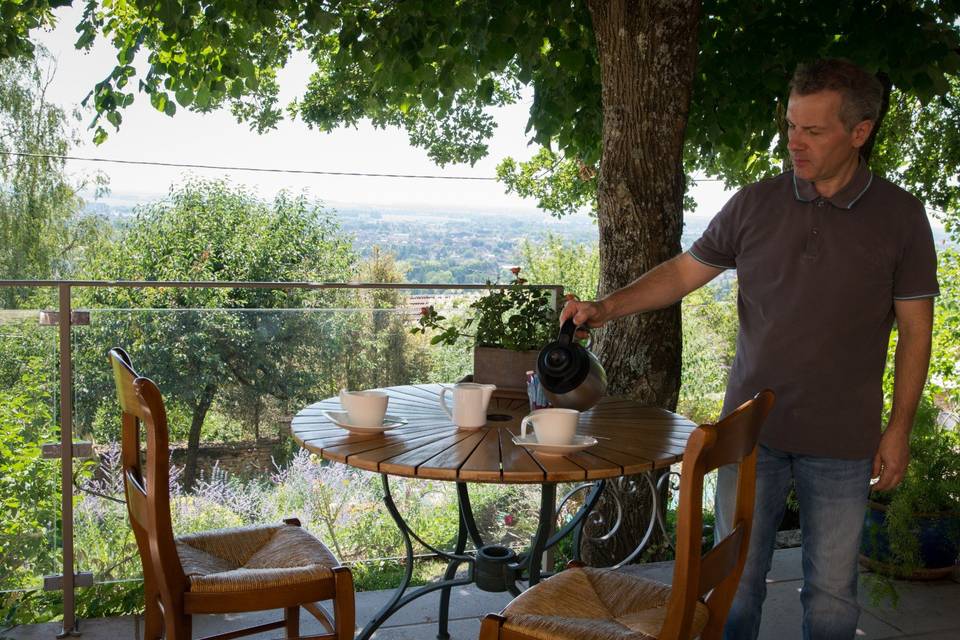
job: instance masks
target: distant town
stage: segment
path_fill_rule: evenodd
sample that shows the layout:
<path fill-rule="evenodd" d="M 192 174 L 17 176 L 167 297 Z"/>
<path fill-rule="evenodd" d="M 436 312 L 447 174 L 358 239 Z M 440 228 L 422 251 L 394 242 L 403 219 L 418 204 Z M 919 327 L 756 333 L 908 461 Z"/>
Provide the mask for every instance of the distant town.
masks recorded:
<path fill-rule="evenodd" d="M 509 277 L 508 267 L 520 263 L 520 247 L 525 239 L 535 245 L 552 233 L 570 244 L 596 244 L 598 232 L 594 219 L 584 213 L 557 219 L 539 211 L 506 211 L 461 209 L 439 210 L 410 210 L 351 204 L 332 204 L 326 206 L 337 218 L 343 230 L 353 238 L 355 248 L 366 258 L 375 247 L 392 254 L 406 271 L 407 280 L 411 282 L 469 284 L 504 281 Z M 133 215 L 136 206 L 164 197 L 150 194 L 112 194 L 107 198 L 86 204 L 86 212 L 101 215 L 118 223 Z M 701 234 L 710 218 L 697 215 L 686 222 L 681 243 L 685 249 Z"/>
<path fill-rule="evenodd" d="M 520 249 L 525 239 L 535 245 L 552 233 L 570 244 L 596 244 L 598 232 L 594 219 L 584 213 L 557 219 L 539 211 L 495 210 L 452 208 L 448 210 L 416 210 L 350 203 L 332 203 L 323 207 L 336 216 L 343 230 L 353 238 L 354 247 L 365 258 L 376 248 L 393 254 L 405 273 L 407 282 L 466 284 L 481 284 L 488 281 L 501 282 L 509 280 L 509 267 L 520 263 Z M 118 222 L 134 214 L 136 206 L 164 197 L 151 194 L 121 193 L 88 203 L 85 210 Z M 698 212 L 686 218 L 680 244 L 685 250 L 703 233 L 713 212 Z M 942 227 L 934 221 L 934 234 L 938 247 L 949 241 Z"/>

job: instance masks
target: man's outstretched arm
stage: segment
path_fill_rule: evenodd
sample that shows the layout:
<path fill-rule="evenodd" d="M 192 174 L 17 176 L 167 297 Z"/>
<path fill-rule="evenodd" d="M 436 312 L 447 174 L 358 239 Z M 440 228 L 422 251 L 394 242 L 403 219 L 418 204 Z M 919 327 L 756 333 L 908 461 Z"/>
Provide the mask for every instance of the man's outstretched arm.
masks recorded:
<path fill-rule="evenodd" d="M 707 265 L 693 258 L 687 251 L 650 270 L 628 285 L 597 301 L 571 301 L 566 304 L 560 316 L 561 324 L 570 317 L 579 326 L 598 327 L 611 320 L 631 314 L 665 308 L 675 303 L 691 292 L 699 288 L 720 274 L 724 269 Z"/>

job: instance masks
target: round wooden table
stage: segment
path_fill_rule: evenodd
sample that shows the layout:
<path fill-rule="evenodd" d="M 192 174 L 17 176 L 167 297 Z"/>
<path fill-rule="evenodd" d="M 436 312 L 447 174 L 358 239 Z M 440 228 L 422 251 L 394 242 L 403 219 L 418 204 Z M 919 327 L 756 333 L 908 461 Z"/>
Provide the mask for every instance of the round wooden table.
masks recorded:
<path fill-rule="evenodd" d="M 512 435 L 519 435 L 520 420 L 530 412 L 526 393 L 496 391 L 489 404 L 487 426 L 472 430 L 457 429 L 439 405 L 440 384 L 398 386 L 384 389 L 390 395 L 388 413 L 406 419 L 408 423 L 378 435 L 356 435 L 338 427 L 322 414 L 324 410 L 341 410 L 338 397 L 331 398 L 306 406 L 292 419 L 292 436 L 302 446 L 325 459 L 382 474 L 386 506 L 403 534 L 407 553 L 406 578 L 388 604 L 366 626 L 357 638 L 366 639 L 396 610 L 423 594 L 442 588 L 438 638 L 446 638 L 450 588 L 475 582 L 480 589 L 520 593 L 515 581 L 523 579 L 534 585 L 541 577 L 541 554 L 575 529 L 598 500 L 605 480 L 667 468 L 681 459 L 688 436 L 696 425 L 683 417 L 662 409 L 647 407 L 626 398 L 608 397 L 579 417 L 578 434 L 594 436 L 599 443 L 587 449 L 563 456 L 538 454 L 513 443 Z M 519 556 L 494 545 L 484 545 L 474 521 L 467 491 L 467 482 L 507 484 L 537 483 L 542 485 L 539 527 L 528 552 Z M 389 476 L 456 481 L 461 524 L 455 552 L 434 549 L 411 530 L 397 509 L 390 492 Z M 411 538 L 450 561 L 443 580 L 404 595 L 412 573 L 413 553 Z M 579 513 L 559 531 L 552 532 L 555 513 L 557 482 L 597 481 Z M 457 566 L 467 562 L 471 569 L 467 578 L 454 579 Z M 468 539 L 475 544 L 475 554 L 464 553 Z M 507 578 L 491 578 L 491 572 Z"/>
<path fill-rule="evenodd" d="M 330 398 L 310 405 L 299 412 L 292 421 L 293 436 L 302 446 L 326 459 L 374 472 L 406 477 L 469 482 L 512 483 L 564 482 L 611 478 L 667 467 L 681 459 L 687 438 L 696 425 L 681 416 L 659 408 L 645 407 L 629 399 L 609 397 L 581 416 L 577 433 L 597 437 L 597 446 L 566 456 L 541 455 L 514 444 L 511 435 L 519 435 L 520 419 L 530 412 L 526 396 L 494 394 L 488 409 L 488 425 L 476 430 L 460 430 L 455 427 L 439 405 L 440 384 L 396 387 L 384 389 L 390 396 L 388 413 L 408 419 L 408 424 L 378 435 L 354 435 L 335 425 L 322 414 L 322 410 L 341 410 L 338 398 Z"/>

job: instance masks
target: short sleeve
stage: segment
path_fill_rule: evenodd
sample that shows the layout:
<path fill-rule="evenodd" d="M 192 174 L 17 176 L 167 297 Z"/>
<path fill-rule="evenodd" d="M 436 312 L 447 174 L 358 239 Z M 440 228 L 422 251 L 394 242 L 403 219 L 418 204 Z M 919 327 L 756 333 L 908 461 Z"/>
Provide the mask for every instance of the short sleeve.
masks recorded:
<path fill-rule="evenodd" d="M 742 196 L 742 190 L 731 198 L 711 221 L 701 237 L 693 243 L 688 253 L 698 261 L 709 266 L 726 269 L 736 269 L 737 239 L 740 226 L 740 216 Z"/>
<path fill-rule="evenodd" d="M 897 300 L 904 300 L 939 296 L 939 288 L 937 278 L 937 256 L 930 223 L 921 206 L 916 213 L 911 212 L 910 226 L 903 235 L 904 242 L 894 274 L 893 298 Z"/>

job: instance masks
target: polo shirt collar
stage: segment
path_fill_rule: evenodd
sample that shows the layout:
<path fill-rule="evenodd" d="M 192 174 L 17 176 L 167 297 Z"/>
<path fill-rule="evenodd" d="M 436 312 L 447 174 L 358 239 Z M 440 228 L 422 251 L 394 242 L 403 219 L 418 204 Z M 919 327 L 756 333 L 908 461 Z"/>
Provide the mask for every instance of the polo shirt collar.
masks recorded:
<path fill-rule="evenodd" d="M 873 180 L 873 175 L 867 167 L 865 161 L 860 156 L 858 166 L 851 180 L 839 191 L 831 197 L 823 199 L 840 209 L 851 210 L 854 205 L 866 192 Z M 812 182 L 798 177 L 793 173 L 793 180 L 796 199 L 805 202 L 813 201 L 821 197 Z"/>

